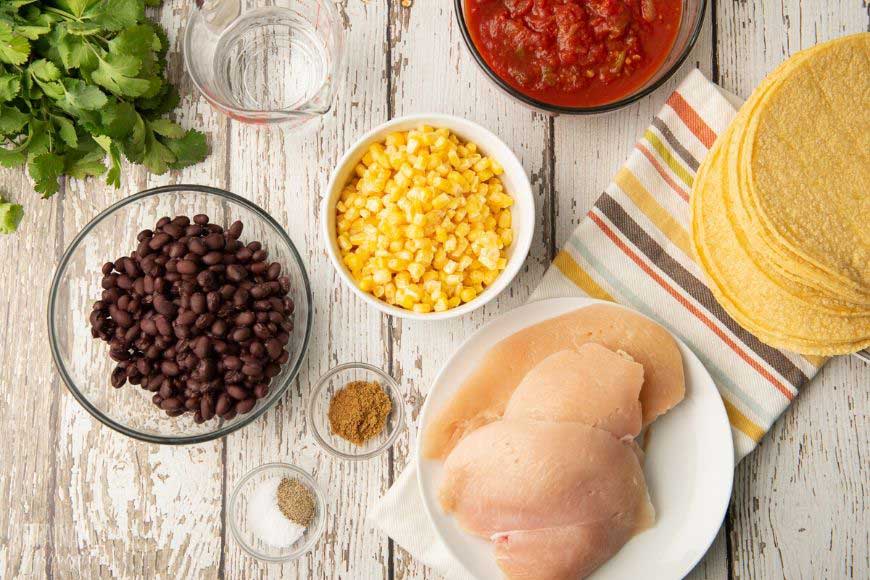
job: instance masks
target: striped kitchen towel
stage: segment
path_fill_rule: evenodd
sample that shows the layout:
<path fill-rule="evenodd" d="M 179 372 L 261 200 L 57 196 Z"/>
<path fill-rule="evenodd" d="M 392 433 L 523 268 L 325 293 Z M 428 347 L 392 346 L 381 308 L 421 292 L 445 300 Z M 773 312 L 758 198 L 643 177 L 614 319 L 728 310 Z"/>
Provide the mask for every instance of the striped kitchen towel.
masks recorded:
<path fill-rule="evenodd" d="M 715 140 L 735 116 L 740 103 L 694 69 L 678 87 L 655 118 L 622 167 L 560 251 L 530 300 L 583 295 L 619 302 L 659 321 L 689 346 L 703 362 L 717 384 L 731 424 L 737 462 L 750 452 L 797 394 L 801 386 L 816 374 L 824 360 L 783 351 L 767 346 L 737 324 L 714 299 L 695 260 L 691 244 L 689 198 L 696 170 Z"/>
<path fill-rule="evenodd" d="M 702 361 L 718 385 L 731 425 L 737 462 L 748 454 L 798 393 L 799 388 L 816 374 L 824 360 L 781 351 L 765 345 L 734 322 L 716 301 L 704 283 L 703 275 L 694 260 L 690 234 L 689 198 L 695 173 L 714 141 L 736 115 L 740 100 L 724 92 L 694 69 L 669 98 L 625 163 L 556 257 L 530 300 L 583 295 L 619 302 L 661 322 L 692 349 Z M 410 464 L 369 514 L 370 521 L 418 559 L 452 580 L 470 580 L 468 573 L 448 554 L 426 516 L 418 490 L 416 464 Z"/>

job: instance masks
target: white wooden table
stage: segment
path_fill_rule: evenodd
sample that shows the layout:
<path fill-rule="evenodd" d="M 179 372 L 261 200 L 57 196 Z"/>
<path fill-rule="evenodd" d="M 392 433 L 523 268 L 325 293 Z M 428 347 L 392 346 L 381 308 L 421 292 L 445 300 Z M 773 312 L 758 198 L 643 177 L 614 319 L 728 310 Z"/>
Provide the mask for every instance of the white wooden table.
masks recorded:
<path fill-rule="evenodd" d="M 660 105 L 689 67 L 697 67 L 727 88 L 745 97 L 764 75 L 789 54 L 832 37 L 869 29 L 868 6 L 857 0 L 719 1 L 708 7 L 703 33 L 683 70 L 655 94 L 617 113 L 592 118 L 548 117 L 522 108 L 489 84 L 468 55 L 454 21 L 452 0 L 419 0 L 409 9 L 396 0 L 342 0 L 341 9 L 350 47 L 346 85 L 333 114 L 303 136 L 240 125 L 216 114 L 193 90 L 181 67 L 179 34 L 191 1 L 169 0 L 159 14 L 172 39 L 171 68 L 182 94 L 181 123 L 208 131 L 213 152 L 205 162 L 181 172 L 157 177 L 127 165 L 120 191 L 95 180 L 69 183 L 51 201 L 39 201 L 23 171 L 0 172 L 0 189 L 25 205 L 26 220 L 18 234 L 0 239 L 0 561 L 0 577 L 118 577 L 433 578 L 437 577 L 365 522 L 366 513 L 410 460 L 418 413 L 431 379 L 457 343 L 487 320 L 523 303 L 540 279 L 548 263 L 608 181 Z M 130 193 L 161 184 L 182 182 L 214 185 L 251 198 L 284 223 L 308 264 L 315 295 L 314 339 L 304 367 L 286 400 L 252 425 L 220 441 L 181 449 L 137 443 L 98 424 L 74 401 L 55 372 L 47 346 L 45 311 L 50 277 L 63 250 L 77 232 L 104 207 Z M 318 237 L 318 203 L 332 165 L 352 141 L 369 128 L 396 115 L 427 111 L 452 113 L 478 121 L 504 138 L 520 157 L 532 180 L 539 210 L 536 235 L 526 267 L 502 297 L 482 311 L 453 322 L 425 324 L 396 320 L 380 315 L 339 284 Z M 736 473 L 734 500 L 720 536 L 692 578 L 868 578 L 868 567 L 870 366 L 842 357 L 831 362 Z M 327 532 L 314 551 L 292 564 L 266 566 L 248 558 L 232 539 L 223 519 L 227 496 L 242 474 L 259 464 L 279 460 L 307 464 L 329 492 Z M 340 463 L 317 449 L 307 432 L 301 407 L 314 380 L 335 363 L 363 360 L 388 369 L 401 382 L 412 425 L 392 452 L 368 463 Z"/>

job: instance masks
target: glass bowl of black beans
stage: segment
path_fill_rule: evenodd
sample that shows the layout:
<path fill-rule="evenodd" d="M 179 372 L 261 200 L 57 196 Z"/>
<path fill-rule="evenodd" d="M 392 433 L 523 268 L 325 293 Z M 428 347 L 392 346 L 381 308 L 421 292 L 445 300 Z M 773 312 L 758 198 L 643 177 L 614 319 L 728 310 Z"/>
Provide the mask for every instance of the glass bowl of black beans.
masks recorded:
<path fill-rule="evenodd" d="M 107 426 L 136 439 L 162 444 L 191 444 L 217 439 L 250 423 L 279 401 L 300 370 L 309 343 L 313 313 L 310 283 L 299 252 L 284 229 L 269 214 L 245 198 L 215 188 L 192 185 L 158 187 L 130 196 L 103 211 L 76 236 L 62 257 L 51 286 L 48 308 L 50 346 L 56 367 L 71 393 L 87 411 Z"/>

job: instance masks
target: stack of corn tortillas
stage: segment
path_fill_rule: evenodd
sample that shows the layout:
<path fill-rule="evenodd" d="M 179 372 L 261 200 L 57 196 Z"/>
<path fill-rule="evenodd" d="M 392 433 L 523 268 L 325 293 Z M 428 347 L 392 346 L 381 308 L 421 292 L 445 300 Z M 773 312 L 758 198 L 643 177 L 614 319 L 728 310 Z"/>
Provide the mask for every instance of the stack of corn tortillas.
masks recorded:
<path fill-rule="evenodd" d="M 691 197 L 693 244 L 713 293 L 732 318 L 769 345 L 807 354 L 827 355 L 854 352 L 870 346 L 870 110 L 870 32 L 841 38 L 798 53 L 770 74 L 746 102 L 730 127 L 719 137 L 698 172 Z"/>

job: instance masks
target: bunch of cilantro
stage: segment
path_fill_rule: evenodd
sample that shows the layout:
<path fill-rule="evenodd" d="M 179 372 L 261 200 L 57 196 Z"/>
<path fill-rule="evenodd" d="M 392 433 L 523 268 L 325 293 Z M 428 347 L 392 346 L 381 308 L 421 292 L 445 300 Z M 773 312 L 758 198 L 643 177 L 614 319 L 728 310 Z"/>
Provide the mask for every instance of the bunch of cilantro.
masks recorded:
<path fill-rule="evenodd" d="M 119 187 L 122 154 L 131 162 L 142 164 L 151 172 L 159 174 L 199 162 L 209 153 L 203 133 L 185 129 L 163 117 L 179 104 L 178 92 L 165 79 L 167 36 L 160 26 L 145 16 L 145 5 L 158 6 L 162 0 L 0 0 L 0 166 L 13 167 L 25 164 L 38 192 L 47 198 L 58 191 L 60 177 L 64 175 L 79 179 L 106 173 L 106 182 Z"/>

